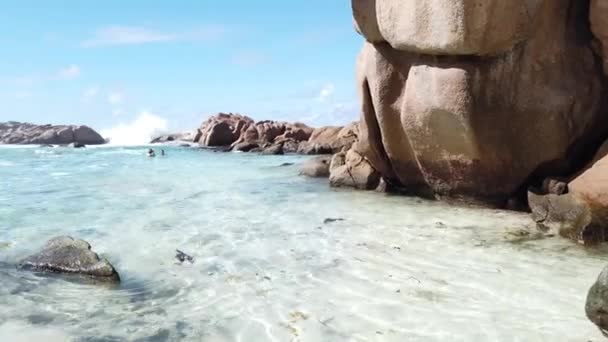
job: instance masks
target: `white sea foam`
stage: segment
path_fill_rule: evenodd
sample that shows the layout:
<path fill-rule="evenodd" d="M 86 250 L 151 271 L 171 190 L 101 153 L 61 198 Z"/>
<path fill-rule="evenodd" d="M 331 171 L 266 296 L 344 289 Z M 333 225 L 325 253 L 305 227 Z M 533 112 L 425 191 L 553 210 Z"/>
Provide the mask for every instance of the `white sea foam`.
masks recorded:
<path fill-rule="evenodd" d="M 133 121 L 129 123 L 121 123 L 112 128 L 106 129 L 101 131 L 102 136 L 110 140 L 110 145 L 117 146 L 132 146 L 149 144 L 153 137 L 168 130 L 168 121 L 161 117 L 152 113 L 144 111 Z"/>
<path fill-rule="evenodd" d="M 48 342 L 64 342 L 73 340 L 68 335 L 64 333 L 59 329 L 54 329 L 50 327 L 40 327 L 32 326 L 26 322 L 11 320 L 13 321 L 8 321 L 0 325 L 0 341 L 21 342 L 43 341 Z"/>
<path fill-rule="evenodd" d="M 35 154 L 46 154 L 50 155 L 57 154 L 59 153 L 53 150 L 47 149 L 39 149 L 34 151 Z"/>

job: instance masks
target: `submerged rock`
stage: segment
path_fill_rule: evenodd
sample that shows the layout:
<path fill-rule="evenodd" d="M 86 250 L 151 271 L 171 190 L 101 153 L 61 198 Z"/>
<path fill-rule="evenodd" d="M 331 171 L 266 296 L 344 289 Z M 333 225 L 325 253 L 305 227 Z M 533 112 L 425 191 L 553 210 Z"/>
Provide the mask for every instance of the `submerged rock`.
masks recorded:
<path fill-rule="evenodd" d="M 346 219 L 342 218 L 328 218 L 324 219 L 323 223 L 326 224 L 340 221 L 344 221 Z"/>
<path fill-rule="evenodd" d="M 72 148 L 84 148 L 87 146 L 85 145 L 80 143 L 74 142 L 72 143 L 67 145 L 67 147 Z"/>
<path fill-rule="evenodd" d="M 304 175 L 309 177 L 318 178 L 325 178 L 329 177 L 330 173 L 329 168 L 330 168 L 331 156 L 318 156 L 307 161 L 302 164 L 300 168 L 300 175 Z"/>
<path fill-rule="evenodd" d="M 532 214 L 533 219 L 545 230 L 555 230 L 561 235 L 575 240 L 585 245 L 608 241 L 608 157 L 597 156 L 597 161 L 567 185 L 561 182 L 545 181 L 540 194 L 530 190 L 528 197 L 528 201 Z M 564 193 L 567 189 L 569 193 Z"/>
<path fill-rule="evenodd" d="M 282 144 L 276 144 L 264 149 L 261 153 L 263 155 L 283 155 L 284 153 Z"/>
<path fill-rule="evenodd" d="M 255 143 L 243 142 L 244 143 L 239 143 L 235 145 L 234 144 L 233 150 L 236 151 L 245 152 L 249 152 L 254 149 L 259 147 L 259 145 Z"/>
<path fill-rule="evenodd" d="M 113 282 L 120 282 L 119 275 L 113 266 L 105 259 L 100 258 L 97 253 L 93 252 L 89 243 L 83 240 L 74 238 L 67 236 L 61 236 L 49 240 L 42 250 L 22 260 L 18 266 L 22 269 L 38 271 L 75 274 L 86 276 L 102 281 Z"/>
<path fill-rule="evenodd" d="M 606 267 L 600 274 L 595 284 L 590 289 L 588 293 L 585 309 L 587 317 L 595 324 L 606 337 L 608 337 L 608 267 Z"/>
<path fill-rule="evenodd" d="M 187 260 L 188 261 L 191 263 L 194 263 L 194 257 L 191 256 L 187 254 L 182 251 L 178 250 L 176 250 L 176 254 L 175 258 L 181 263 L 182 263 Z"/>

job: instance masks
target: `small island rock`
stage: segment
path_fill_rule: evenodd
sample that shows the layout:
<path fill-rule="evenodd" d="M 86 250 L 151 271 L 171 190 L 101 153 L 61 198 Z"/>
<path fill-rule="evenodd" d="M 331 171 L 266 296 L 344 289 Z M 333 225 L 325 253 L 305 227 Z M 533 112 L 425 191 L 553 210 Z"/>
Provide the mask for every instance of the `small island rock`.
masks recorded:
<path fill-rule="evenodd" d="M 76 274 L 87 276 L 99 280 L 107 282 L 120 282 L 119 275 L 113 266 L 105 259 L 100 258 L 97 253 L 93 252 L 89 243 L 83 240 L 74 238 L 67 236 L 61 236 L 49 240 L 45 246 L 38 252 L 22 260 L 19 264 L 19 268 L 28 270 Z"/>

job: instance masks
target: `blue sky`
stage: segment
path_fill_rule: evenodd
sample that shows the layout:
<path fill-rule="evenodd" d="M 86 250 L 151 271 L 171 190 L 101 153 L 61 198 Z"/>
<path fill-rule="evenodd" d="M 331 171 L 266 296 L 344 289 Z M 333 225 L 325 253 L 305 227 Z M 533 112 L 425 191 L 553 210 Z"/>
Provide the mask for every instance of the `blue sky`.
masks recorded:
<path fill-rule="evenodd" d="M 241 112 L 257 119 L 299 120 L 315 125 L 343 123 L 357 118 L 357 102 L 354 75 L 355 60 L 363 40 L 354 32 L 349 0 L 200 0 L 196 1 L 124 0 L 87 1 L 79 0 L 0 0 L 0 43 L 3 48 L 0 57 L 0 121 L 14 120 L 41 123 L 80 123 L 103 129 L 130 123 L 144 115 L 163 118 L 168 129 L 182 129 L 197 126 L 208 115 L 221 111 Z"/>

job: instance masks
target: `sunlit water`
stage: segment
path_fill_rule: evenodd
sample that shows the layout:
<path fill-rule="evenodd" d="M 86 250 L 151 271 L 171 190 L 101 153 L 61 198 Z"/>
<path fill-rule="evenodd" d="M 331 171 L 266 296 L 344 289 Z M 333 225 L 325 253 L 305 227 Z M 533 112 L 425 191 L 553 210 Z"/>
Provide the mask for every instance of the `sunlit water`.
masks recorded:
<path fill-rule="evenodd" d="M 326 181 L 299 178 L 296 166 L 279 166 L 287 162 L 302 162 L 305 157 L 222 153 L 182 148 L 167 148 L 167 157 L 145 158 L 143 148 L 106 147 L 80 150 L 57 148 L 0 148 L 0 261 L 12 264 L 42 246 L 47 239 L 64 233 L 87 240 L 120 271 L 123 282 L 116 288 L 79 283 L 60 277 L 47 277 L 20 271 L 11 266 L 0 267 L 0 341 L 453 341 L 602 341 L 601 335 L 584 316 L 585 294 L 608 259 L 605 249 L 586 250 L 559 238 L 520 242 L 513 233 L 532 224 L 526 215 L 496 211 L 451 207 L 416 199 L 328 188 Z M 180 264 L 174 257 L 176 248 L 194 256 L 196 262 Z M 325 218 L 344 218 L 340 221 L 324 224 Z"/>

